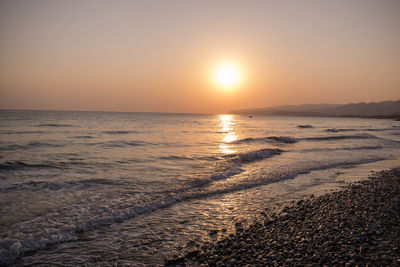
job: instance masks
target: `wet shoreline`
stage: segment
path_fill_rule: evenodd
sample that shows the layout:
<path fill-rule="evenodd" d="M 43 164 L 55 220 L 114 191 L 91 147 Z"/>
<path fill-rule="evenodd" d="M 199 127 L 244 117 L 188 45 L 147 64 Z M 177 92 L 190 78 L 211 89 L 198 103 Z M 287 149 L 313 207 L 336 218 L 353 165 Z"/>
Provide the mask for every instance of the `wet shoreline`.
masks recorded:
<path fill-rule="evenodd" d="M 253 222 L 246 226 L 237 223 L 235 233 L 214 242 L 203 244 L 197 248 L 182 255 L 176 256 L 165 261 L 165 265 L 170 266 L 184 265 L 191 266 L 244 266 L 248 264 L 252 266 L 297 266 L 301 265 L 318 266 L 328 265 L 353 266 L 398 266 L 400 262 L 400 200 L 400 168 L 374 173 L 368 179 L 345 186 L 342 190 L 317 197 L 298 201 L 295 205 L 286 206 L 278 212 L 265 210 L 261 212 L 264 218 Z"/>

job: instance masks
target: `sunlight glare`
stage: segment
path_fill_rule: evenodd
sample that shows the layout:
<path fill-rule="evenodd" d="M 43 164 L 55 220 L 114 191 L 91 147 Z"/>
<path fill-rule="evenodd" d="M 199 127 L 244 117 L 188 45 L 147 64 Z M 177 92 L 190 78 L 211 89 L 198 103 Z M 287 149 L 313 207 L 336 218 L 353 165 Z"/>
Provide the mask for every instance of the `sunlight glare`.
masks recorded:
<path fill-rule="evenodd" d="M 214 71 L 214 80 L 215 82 L 220 88 L 229 89 L 237 87 L 241 83 L 242 79 L 242 72 L 238 65 L 230 62 L 226 62 L 228 63 L 223 63 L 217 66 Z"/>
<path fill-rule="evenodd" d="M 219 117 L 220 123 L 219 123 L 221 130 L 223 134 L 222 138 L 222 142 L 219 147 L 220 147 L 220 151 L 225 154 L 231 154 L 236 152 L 234 145 L 230 144 L 238 139 L 238 135 L 235 131 L 235 122 L 232 115 L 220 115 Z"/>

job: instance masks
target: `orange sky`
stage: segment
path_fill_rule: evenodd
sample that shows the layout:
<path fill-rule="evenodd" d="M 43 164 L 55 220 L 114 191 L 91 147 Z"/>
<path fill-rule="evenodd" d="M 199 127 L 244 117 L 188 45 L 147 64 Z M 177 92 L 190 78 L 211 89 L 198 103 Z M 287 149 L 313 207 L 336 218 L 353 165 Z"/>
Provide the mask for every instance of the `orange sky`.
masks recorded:
<path fill-rule="evenodd" d="M 131 1 L 25 0 L 2 0 L 0 4 L 0 109 L 42 109 L 221 113 L 233 109 L 262 107 L 285 104 L 320 103 L 341 103 L 367 101 L 400 100 L 400 1 L 337 0 L 333 1 L 164 1 L 141 0 Z M 215 65 L 227 60 L 234 61 L 243 69 L 245 79 L 236 90 L 222 90 L 209 80 Z"/>

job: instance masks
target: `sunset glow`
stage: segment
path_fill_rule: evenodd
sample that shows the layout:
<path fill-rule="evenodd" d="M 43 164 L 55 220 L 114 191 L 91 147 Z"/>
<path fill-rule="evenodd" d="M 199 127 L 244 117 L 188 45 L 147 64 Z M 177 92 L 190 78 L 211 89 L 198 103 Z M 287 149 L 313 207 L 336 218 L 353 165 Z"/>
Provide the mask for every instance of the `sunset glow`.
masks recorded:
<path fill-rule="evenodd" d="M 289 1 L 226 1 L 182 1 L 178 0 L 150 1 L 51 1 L 47 0 L 25 1 L 2 0 L 0 4 L 0 28 L 2 39 L 0 55 L 0 109 L 120 111 L 137 112 L 204 113 L 222 114 L 233 110 L 308 103 L 351 103 L 400 99 L 400 81 L 399 24 L 400 1 L 320 1 L 312 0 L 300 3 Z"/>

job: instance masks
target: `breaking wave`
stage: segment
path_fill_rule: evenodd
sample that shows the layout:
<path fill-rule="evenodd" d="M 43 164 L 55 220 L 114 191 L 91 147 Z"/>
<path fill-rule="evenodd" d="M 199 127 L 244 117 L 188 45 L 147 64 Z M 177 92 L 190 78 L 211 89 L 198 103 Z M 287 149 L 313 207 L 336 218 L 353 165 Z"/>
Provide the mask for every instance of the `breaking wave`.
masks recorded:
<path fill-rule="evenodd" d="M 261 149 L 259 150 L 242 153 L 228 155 L 234 158 L 230 159 L 236 163 L 248 163 L 261 160 L 279 154 L 283 151 L 279 149 L 273 149 L 267 148 L 265 149 Z"/>
<path fill-rule="evenodd" d="M 111 206 L 104 206 L 101 213 L 97 214 L 95 213 L 90 216 L 79 215 L 79 221 L 64 223 L 59 222 L 56 226 L 49 225 L 48 228 L 36 228 L 40 231 L 27 234 L 21 234 L 17 237 L 0 239 L 0 264 L 10 264 L 15 261 L 17 257 L 23 253 L 40 250 L 52 245 L 79 239 L 77 238 L 78 233 L 103 226 L 121 222 L 138 216 L 142 214 L 150 213 L 161 208 L 166 208 L 183 201 L 191 200 L 239 191 L 293 178 L 300 174 L 316 170 L 320 170 L 337 167 L 344 167 L 350 165 L 372 162 L 383 160 L 380 158 L 368 159 L 338 162 L 327 162 L 309 165 L 305 165 L 286 172 L 278 173 L 272 173 L 266 176 L 251 180 L 246 179 L 241 182 L 232 184 L 230 186 L 208 190 L 188 190 L 173 194 L 163 196 L 156 200 L 144 204 L 128 203 L 121 203 Z M 241 172 L 240 168 L 231 168 L 223 173 L 219 176 L 212 176 L 207 179 L 211 181 L 226 178 Z M 279 153 L 271 151 L 265 154 L 274 153 Z M 262 155 L 264 152 L 259 151 Z"/>

